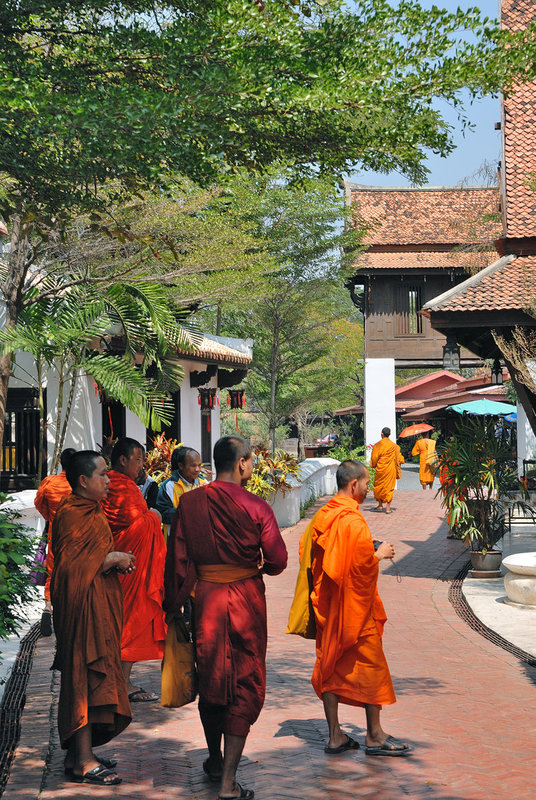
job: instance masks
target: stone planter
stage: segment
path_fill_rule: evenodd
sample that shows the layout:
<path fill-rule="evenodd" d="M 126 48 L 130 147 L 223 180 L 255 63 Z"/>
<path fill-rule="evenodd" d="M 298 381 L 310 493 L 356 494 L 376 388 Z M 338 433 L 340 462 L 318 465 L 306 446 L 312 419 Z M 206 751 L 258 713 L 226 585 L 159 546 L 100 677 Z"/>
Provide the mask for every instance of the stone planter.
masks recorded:
<path fill-rule="evenodd" d="M 505 589 L 510 602 L 520 605 L 536 607 L 536 552 L 530 552 L 510 555 L 503 560 L 503 564 L 508 570 L 504 578 Z"/>
<path fill-rule="evenodd" d="M 471 575 L 474 578 L 497 578 L 501 576 L 500 568 L 502 557 L 502 552 L 497 550 L 488 550 L 485 554 L 480 551 L 470 551 L 471 562 L 472 566 Z"/>

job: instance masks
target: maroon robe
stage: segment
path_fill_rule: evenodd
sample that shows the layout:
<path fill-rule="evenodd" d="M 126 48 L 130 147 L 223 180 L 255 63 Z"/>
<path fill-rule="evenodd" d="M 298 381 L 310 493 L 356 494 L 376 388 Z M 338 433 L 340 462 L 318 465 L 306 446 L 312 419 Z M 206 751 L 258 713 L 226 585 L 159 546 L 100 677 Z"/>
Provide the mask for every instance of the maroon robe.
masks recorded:
<path fill-rule="evenodd" d="M 258 717 L 264 701 L 266 680 L 265 661 L 267 637 L 265 592 L 262 573 L 277 575 L 286 567 L 287 552 L 271 507 L 264 501 L 233 483 L 215 481 L 182 497 L 169 533 L 165 577 L 165 610 L 172 613 L 177 610 L 187 601 L 195 586 L 195 622 L 196 654 L 199 676 L 200 711 L 205 706 L 219 706 L 221 711 L 219 723 L 223 732 L 245 737 Z M 262 563 L 262 568 L 252 577 L 227 583 L 216 583 L 198 579 L 197 566 L 223 564 L 237 567 L 254 568 Z"/>

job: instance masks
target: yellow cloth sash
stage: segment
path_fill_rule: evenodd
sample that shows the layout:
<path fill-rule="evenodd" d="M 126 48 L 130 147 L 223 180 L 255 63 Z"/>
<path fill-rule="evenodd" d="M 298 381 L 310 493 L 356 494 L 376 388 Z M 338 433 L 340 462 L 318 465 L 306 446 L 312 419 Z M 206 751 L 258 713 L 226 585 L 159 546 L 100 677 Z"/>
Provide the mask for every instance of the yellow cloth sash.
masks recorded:
<path fill-rule="evenodd" d="M 197 572 L 200 580 L 216 583 L 231 583 L 253 577 L 259 574 L 259 569 L 256 567 L 242 567 L 229 564 L 217 564 L 213 565 L 197 565 Z"/>

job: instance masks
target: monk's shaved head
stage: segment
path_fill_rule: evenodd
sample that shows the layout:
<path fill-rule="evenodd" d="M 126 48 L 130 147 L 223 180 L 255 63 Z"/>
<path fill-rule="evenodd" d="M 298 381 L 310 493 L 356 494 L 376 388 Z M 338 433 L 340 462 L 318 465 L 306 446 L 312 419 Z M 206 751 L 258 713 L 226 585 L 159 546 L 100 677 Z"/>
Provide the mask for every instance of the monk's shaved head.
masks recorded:
<path fill-rule="evenodd" d="M 381 432 L 381 434 L 385 437 L 389 437 L 391 433 L 391 429 L 388 427 L 384 427 Z"/>
<path fill-rule="evenodd" d="M 80 477 L 83 475 L 90 478 L 97 467 L 97 462 L 101 455 L 95 451 L 85 450 L 87 451 L 74 451 L 67 463 L 65 468 L 66 478 L 74 492 L 78 487 Z"/>
<path fill-rule="evenodd" d="M 226 472 L 232 472 L 238 462 L 241 458 L 248 459 L 252 452 L 251 447 L 247 440 L 240 436 L 224 436 L 217 441 L 214 447 L 214 462 L 217 473 Z"/>
<path fill-rule="evenodd" d="M 339 466 L 336 473 L 337 486 L 339 490 L 344 488 L 353 480 L 358 480 L 364 477 L 368 472 L 367 468 L 363 463 L 352 460 L 344 460 Z"/>

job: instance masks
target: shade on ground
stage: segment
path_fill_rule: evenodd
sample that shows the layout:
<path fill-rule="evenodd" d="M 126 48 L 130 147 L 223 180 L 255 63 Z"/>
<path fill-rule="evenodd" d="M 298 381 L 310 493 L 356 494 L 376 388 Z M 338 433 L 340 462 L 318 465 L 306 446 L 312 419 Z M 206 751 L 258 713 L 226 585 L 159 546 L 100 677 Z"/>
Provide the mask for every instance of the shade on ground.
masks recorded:
<path fill-rule="evenodd" d="M 449 406 L 447 408 L 461 414 L 466 413 L 478 415 L 502 415 L 510 414 L 516 411 L 516 407 L 510 404 L 495 401 L 486 399 L 482 399 Z"/>

